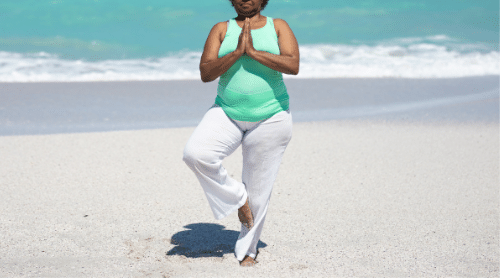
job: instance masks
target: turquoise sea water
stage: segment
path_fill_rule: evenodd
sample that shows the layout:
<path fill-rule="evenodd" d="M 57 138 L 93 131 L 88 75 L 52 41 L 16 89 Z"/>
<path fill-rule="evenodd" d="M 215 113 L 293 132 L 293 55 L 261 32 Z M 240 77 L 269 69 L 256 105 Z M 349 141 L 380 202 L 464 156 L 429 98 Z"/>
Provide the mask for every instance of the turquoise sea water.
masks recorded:
<path fill-rule="evenodd" d="M 234 17 L 235 13 L 228 0 L 148 1 L 120 0 L 1 0 L 0 6 L 0 82 L 27 81 L 147 80 L 184 79 L 198 78 L 197 65 L 208 32 L 215 23 Z M 428 77 L 432 78 L 500 74 L 499 57 L 499 2 L 495 0 L 440 0 L 406 1 L 384 0 L 349 1 L 313 0 L 271 0 L 262 14 L 285 19 L 289 23 L 301 46 L 301 77 Z"/>

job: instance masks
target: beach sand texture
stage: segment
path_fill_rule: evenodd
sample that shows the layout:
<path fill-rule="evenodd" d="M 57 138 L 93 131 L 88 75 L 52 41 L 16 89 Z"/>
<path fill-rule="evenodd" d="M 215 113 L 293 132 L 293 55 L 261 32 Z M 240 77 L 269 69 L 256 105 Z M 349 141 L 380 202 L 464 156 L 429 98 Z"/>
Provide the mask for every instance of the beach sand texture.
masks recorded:
<path fill-rule="evenodd" d="M 9 277 L 330 277 L 362 276 L 379 277 L 433 277 L 440 276 L 499 277 L 499 123 L 406 123 L 374 121 L 327 121 L 295 123 L 293 137 L 285 155 L 274 190 L 260 245 L 259 263 L 254 268 L 241 268 L 231 252 L 240 229 L 236 213 L 219 222 L 214 220 L 202 190 L 195 177 L 181 159 L 184 145 L 192 132 L 193 127 L 151 130 L 0 137 L 0 277 Z M 241 175 L 241 155 L 238 149 L 224 164 L 233 177 Z"/>

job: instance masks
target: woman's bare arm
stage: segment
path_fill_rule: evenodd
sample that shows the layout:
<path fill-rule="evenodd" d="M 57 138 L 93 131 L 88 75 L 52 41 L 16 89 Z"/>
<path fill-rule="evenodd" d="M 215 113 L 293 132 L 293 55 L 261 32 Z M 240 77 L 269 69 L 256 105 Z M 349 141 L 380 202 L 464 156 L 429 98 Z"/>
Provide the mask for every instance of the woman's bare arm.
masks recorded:
<path fill-rule="evenodd" d="M 297 75 L 299 71 L 299 50 L 297 41 L 289 25 L 283 19 L 275 19 L 274 22 L 278 37 L 278 41 L 280 50 L 280 55 L 277 55 L 262 51 L 255 50 L 252 43 L 251 34 L 248 27 L 249 41 L 246 47 L 246 51 L 247 55 L 264 65 L 270 68 L 283 73 Z"/>
<path fill-rule="evenodd" d="M 213 27 L 206 41 L 203 53 L 200 62 L 200 71 L 202 82 L 209 82 L 214 80 L 220 76 L 228 70 L 243 54 L 245 52 L 243 38 L 240 36 L 237 49 L 234 51 L 220 58 L 218 57 L 218 53 L 226 32 L 227 32 L 227 22 L 220 22 Z"/>

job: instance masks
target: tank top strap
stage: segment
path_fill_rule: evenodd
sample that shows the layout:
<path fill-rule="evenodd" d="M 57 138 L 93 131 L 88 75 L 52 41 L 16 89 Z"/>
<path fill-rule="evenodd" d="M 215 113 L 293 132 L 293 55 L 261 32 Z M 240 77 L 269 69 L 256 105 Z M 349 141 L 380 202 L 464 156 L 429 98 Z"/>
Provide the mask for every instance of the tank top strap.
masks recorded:
<path fill-rule="evenodd" d="M 267 25 L 269 26 L 268 29 L 269 27 L 268 31 L 274 39 L 278 40 L 278 37 L 276 32 L 273 18 L 269 17 L 267 17 L 268 23 Z"/>
<path fill-rule="evenodd" d="M 226 34 L 231 34 L 236 31 L 240 32 L 239 31 L 238 28 L 239 26 L 237 24 L 235 19 L 230 19 L 229 21 L 228 19 L 227 25 L 227 29 Z"/>
<path fill-rule="evenodd" d="M 274 23 L 273 18 L 269 17 L 267 17 L 267 21 L 272 28 L 274 29 Z"/>

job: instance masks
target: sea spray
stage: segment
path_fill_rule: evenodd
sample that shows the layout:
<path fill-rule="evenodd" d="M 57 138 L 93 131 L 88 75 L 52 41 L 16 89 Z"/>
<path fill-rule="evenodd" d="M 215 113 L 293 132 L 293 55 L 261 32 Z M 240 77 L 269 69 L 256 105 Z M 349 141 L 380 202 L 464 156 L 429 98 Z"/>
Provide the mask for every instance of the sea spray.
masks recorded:
<path fill-rule="evenodd" d="M 463 43 L 443 35 L 428 37 L 397 38 L 370 44 L 360 43 L 347 45 L 341 44 L 300 45 L 301 60 L 299 76 L 284 75 L 284 78 L 369 78 L 390 77 L 413 78 L 445 78 L 492 75 L 500 75 L 500 52 L 480 43 Z M 142 80 L 178 80 L 199 79 L 199 63 L 201 51 L 181 51 L 167 56 L 136 59 L 99 60 L 79 59 L 66 59 L 57 55 L 44 52 L 34 53 L 5 52 L 0 52 L 0 82 L 70 82 Z"/>

